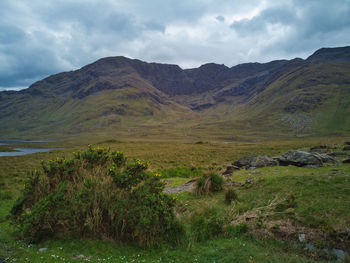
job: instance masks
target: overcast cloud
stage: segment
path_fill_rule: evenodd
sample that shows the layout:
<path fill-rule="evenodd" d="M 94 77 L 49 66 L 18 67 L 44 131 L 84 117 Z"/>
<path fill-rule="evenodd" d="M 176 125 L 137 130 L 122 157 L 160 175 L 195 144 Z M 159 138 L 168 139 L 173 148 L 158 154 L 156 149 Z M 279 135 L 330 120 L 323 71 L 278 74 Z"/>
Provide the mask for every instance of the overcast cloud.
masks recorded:
<path fill-rule="evenodd" d="M 89 0 L 62 0 L 58 1 L 32 0 L 0 0 L 0 89 L 19 89 L 28 86 L 38 80 L 55 73 L 77 69 L 102 57 L 111 56 L 125 56 L 151 62 L 179 64 L 182 68 L 196 67 L 209 62 L 213 62 L 230 66 L 246 62 L 266 62 L 276 59 L 300 57 L 305 58 L 320 47 L 333 47 L 350 45 L 350 0 L 261 0 L 190 0 L 111 0 L 107 1 Z"/>

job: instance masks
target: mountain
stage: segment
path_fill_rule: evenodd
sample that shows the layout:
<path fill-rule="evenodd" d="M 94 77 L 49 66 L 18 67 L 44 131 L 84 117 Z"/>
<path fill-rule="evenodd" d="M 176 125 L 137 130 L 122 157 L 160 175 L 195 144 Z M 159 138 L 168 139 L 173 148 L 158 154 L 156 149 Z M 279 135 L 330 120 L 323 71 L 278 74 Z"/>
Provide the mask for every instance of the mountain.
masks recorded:
<path fill-rule="evenodd" d="M 319 134 L 348 134 L 350 129 L 350 46 L 340 48 L 321 48 L 305 60 L 298 58 L 290 60 L 278 60 L 267 63 L 245 63 L 230 68 L 224 65 L 209 63 L 196 68 L 183 70 L 177 65 L 150 63 L 124 57 L 111 57 L 103 58 L 78 70 L 56 74 L 35 83 L 25 90 L 0 92 L 0 137 L 19 136 L 59 136 L 63 134 L 102 133 L 106 132 L 130 134 L 133 129 L 145 134 L 151 129 L 159 129 L 173 134 L 196 133 L 216 136 L 220 134 L 224 138 L 236 132 L 249 133 L 253 136 L 271 131 L 275 134 Z"/>

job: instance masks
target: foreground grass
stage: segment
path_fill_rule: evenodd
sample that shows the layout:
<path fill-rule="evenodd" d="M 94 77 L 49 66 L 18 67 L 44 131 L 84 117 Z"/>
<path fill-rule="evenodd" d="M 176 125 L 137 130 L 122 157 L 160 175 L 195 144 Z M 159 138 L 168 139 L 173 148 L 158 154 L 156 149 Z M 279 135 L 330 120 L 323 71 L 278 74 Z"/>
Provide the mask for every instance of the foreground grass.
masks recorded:
<path fill-rule="evenodd" d="M 193 244 L 192 246 L 184 245 L 175 248 L 166 246 L 152 249 L 144 249 L 133 246 L 118 245 L 107 241 L 81 240 L 50 240 L 44 241 L 39 244 L 26 244 L 20 241 L 14 240 L 14 229 L 9 225 L 7 221 L 2 220 L 0 224 L 0 258 L 6 259 L 6 262 L 112 262 L 313 262 L 313 261 L 297 254 L 296 250 L 280 242 L 269 240 L 259 240 L 254 238 L 249 235 L 238 235 L 234 237 L 217 239 Z M 11 207 L 12 201 L 7 201 L 1 200 L 1 215 L 6 215 Z M 40 251 L 40 248 L 45 248 L 45 251 Z"/>
<path fill-rule="evenodd" d="M 228 206 L 224 201 L 224 192 L 200 197 L 187 193 L 177 194 L 178 204 L 177 210 L 182 221 L 189 224 L 192 214 L 200 214 L 211 209 L 218 211 L 217 215 L 227 224 L 245 216 L 256 216 L 247 222 L 248 233 L 223 234 L 214 239 L 200 242 L 189 240 L 177 247 L 165 246 L 153 249 L 142 249 L 137 247 L 114 244 L 109 241 L 81 240 L 49 240 L 30 246 L 16 239 L 15 229 L 11 226 L 6 218 L 14 201 L 22 190 L 26 171 L 38 168 L 41 160 L 53 159 L 57 156 L 70 156 L 71 152 L 84 148 L 81 144 L 62 143 L 64 145 L 53 145 L 66 148 L 64 150 L 14 157 L 0 157 L 0 258 L 6 259 L 6 262 L 163 262 L 309 262 L 326 260 L 331 261 L 332 257 L 325 257 L 294 247 L 294 240 L 290 238 L 284 243 L 271 238 L 272 226 L 280 232 L 284 229 L 282 223 L 289 219 L 296 226 L 302 226 L 307 236 L 317 231 L 325 234 L 317 237 L 321 246 L 343 247 L 337 240 L 328 238 L 333 233 L 345 232 L 350 225 L 350 167 L 347 163 L 319 168 L 273 167 L 251 170 L 241 170 L 231 177 L 231 182 L 240 199 Z M 131 158 L 136 157 L 151 161 L 151 169 L 174 175 L 178 173 L 181 177 L 167 178 L 171 186 L 182 185 L 188 178 L 182 176 L 183 172 L 195 168 L 206 170 L 221 170 L 228 164 L 242 156 L 254 154 L 267 154 L 271 156 L 279 155 L 285 151 L 322 144 L 340 144 L 347 139 L 339 138 L 332 141 L 321 139 L 275 142 L 241 143 L 206 142 L 202 143 L 146 141 L 139 142 L 111 140 L 97 141 L 98 145 L 109 146 L 113 149 L 123 151 Z M 291 210 L 280 208 L 267 215 L 264 210 L 261 214 L 255 213 L 256 209 L 268 206 L 276 197 L 282 205 L 284 199 L 291 194 L 295 197 L 295 205 Z M 40 253 L 39 248 L 48 248 Z M 246 184 L 246 179 L 250 179 L 251 183 Z M 171 167 L 188 167 L 176 169 Z M 82 254 L 82 258 L 76 257 Z"/>

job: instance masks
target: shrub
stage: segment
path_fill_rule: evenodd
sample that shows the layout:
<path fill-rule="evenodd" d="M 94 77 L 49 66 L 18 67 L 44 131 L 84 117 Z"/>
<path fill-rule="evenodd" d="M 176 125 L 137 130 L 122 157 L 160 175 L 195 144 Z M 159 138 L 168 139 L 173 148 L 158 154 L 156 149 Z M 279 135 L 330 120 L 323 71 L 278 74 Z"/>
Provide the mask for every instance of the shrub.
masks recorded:
<path fill-rule="evenodd" d="M 227 204 L 231 204 L 233 202 L 231 201 L 236 201 L 238 198 L 237 194 L 234 190 L 233 188 L 230 188 L 226 190 L 225 195 L 225 201 Z"/>
<path fill-rule="evenodd" d="M 204 174 L 197 180 L 195 189 L 195 193 L 196 195 L 200 195 L 207 194 L 211 192 L 217 192 L 222 190 L 223 188 L 224 180 L 221 176 L 216 173 L 207 173 L 209 174 Z"/>
<path fill-rule="evenodd" d="M 21 236 L 31 242 L 37 241 L 44 237 L 60 236 L 69 237 L 87 237 L 103 239 L 112 239 L 118 242 L 129 243 L 137 242 L 140 246 L 151 246 L 168 240 L 169 236 L 182 235 L 181 225 L 176 221 L 174 211 L 175 199 L 163 193 L 164 185 L 157 175 L 146 171 L 150 163 L 137 160 L 127 163 L 126 158 L 121 152 L 111 152 L 107 149 L 89 146 L 87 150 L 75 153 L 72 159 L 59 158 L 46 163 L 42 162 L 42 170 L 31 172 L 22 195 L 15 203 L 11 211 L 11 219 L 18 226 Z"/>

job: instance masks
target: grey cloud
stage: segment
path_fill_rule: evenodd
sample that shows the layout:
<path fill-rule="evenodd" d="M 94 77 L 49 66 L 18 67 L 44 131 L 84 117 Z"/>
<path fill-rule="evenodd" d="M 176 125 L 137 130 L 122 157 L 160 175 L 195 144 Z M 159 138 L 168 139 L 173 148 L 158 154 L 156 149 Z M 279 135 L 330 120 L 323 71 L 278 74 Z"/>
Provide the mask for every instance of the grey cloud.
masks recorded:
<path fill-rule="evenodd" d="M 319 48 L 326 46 L 337 46 L 348 45 L 350 42 L 350 35 L 348 34 L 350 27 L 350 3 L 348 0 L 340 1 L 323 1 L 313 0 L 307 1 L 295 0 L 291 2 L 285 1 L 276 5 L 272 3 L 269 7 L 250 19 L 245 19 L 231 23 L 231 28 L 241 37 L 251 38 L 251 34 L 256 34 L 257 39 L 265 39 L 270 42 L 268 46 L 257 46 L 261 51 L 260 53 L 270 57 L 283 56 L 290 58 L 297 56 L 305 56 Z M 288 33 L 284 35 L 279 36 L 268 36 L 268 30 L 271 25 Z M 271 37 L 276 37 L 272 42 Z"/>
<path fill-rule="evenodd" d="M 217 16 L 216 19 L 216 20 L 220 22 L 224 22 L 225 20 L 225 18 L 224 17 L 220 15 L 221 16 Z"/>
<path fill-rule="evenodd" d="M 176 63 L 183 67 L 196 66 L 208 62 L 224 63 L 230 66 L 241 62 L 260 61 L 309 55 L 313 51 L 324 46 L 340 46 L 350 43 L 350 2 L 346 0 L 284 0 L 278 1 L 268 0 L 264 1 L 256 0 L 215 0 L 154 0 L 150 1 L 124 0 L 113 1 L 79 0 L 43 1 L 39 0 L 23 1 L 1 0 L 0 5 L 0 87 L 10 87 L 25 86 L 48 75 L 78 68 L 103 56 L 111 56 L 122 55 L 145 60 L 166 63 Z M 234 16 L 243 18 L 229 25 Z M 248 14 L 257 8 L 257 14 L 251 18 Z"/>
<path fill-rule="evenodd" d="M 274 6 L 268 9 L 264 10 L 259 14 L 250 19 L 243 19 L 239 21 L 232 23 L 230 27 L 242 36 L 246 36 L 248 34 L 256 33 L 260 31 L 262 33 L 267 30 L 267 26 L 271 24 L 290 25 L 297 22 L 298 19 L 296 15 L 296 11 L 293 6 L 287 6 L 282 5 L 278 6 Z"/>

